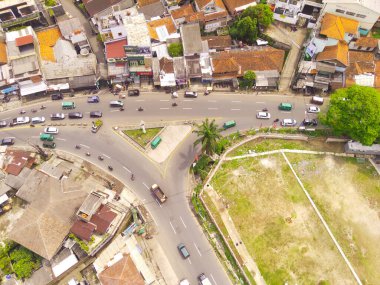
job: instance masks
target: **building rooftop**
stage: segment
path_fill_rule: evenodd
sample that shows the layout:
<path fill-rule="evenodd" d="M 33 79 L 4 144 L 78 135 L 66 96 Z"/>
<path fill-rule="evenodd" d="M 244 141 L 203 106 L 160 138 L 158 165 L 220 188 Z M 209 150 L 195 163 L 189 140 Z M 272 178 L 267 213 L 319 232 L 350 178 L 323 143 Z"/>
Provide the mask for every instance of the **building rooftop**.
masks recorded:
<path fill-rule="evenodd" d="M 187 4 L 182 6 L 178 9 L 172 10 L 170 10 L 170 13 L 173 19 L 179 19 L 184 17 L 189 16 L 195 12 L 191 4 Z"/>
<path fill-rule="evenodd" d="M 36 33 L 37 37 L 40 47 L 40 55 L 42 60 L 45 60 L 54 62 L 56 61 L 53 48 L 56 44 L 58 40 L 62 37 L 61 33 L 58 27 L 52 27 L 54 28 L 50 28 L 43 30 L 39 31 Z"/>
<path fill-rule="evenodd" d="M 159 0 L 137 0 L 137 4 L 140 8 L 145 6 L 150 5 L 161 1 Z"/>
<path fill-rule="evenodd" d="M 194 23 L 190 24 L 185 24 L 180 27 L 181 34 L 183 46 L 184 55 L 200 54 L 202 51 L 202 43 L 199 23 Z"/>
<path fill-rule="evenodd" d="M 106 58 L 108 59 L 125 58 L 126 56 L 125 50 L 124 47 L 125 46 L 127 45 L 127 40 L 125 39 L 121 39 L 114 41 L 105 43 L 105 50 Z"/>
<path fill-rule="evenodd" d="M 127 37 L 128 45 L 132 46 L 145 47 L 150 47 L 151 45 L 151 41 L 148 29 L 144 15 L 140 13 L 141 14 L 139 14 L 135 16 L 127 16 L 123 18 L 123 22 L 127 32 Z"/>
<path fill-rule="evenodd" d="M 92 216 L 99 208 L 102 203 L 105 199 L 103 196 L 95 192 L 92 192 L 87 196 L 85 200 L 80 207 L 77 213 L 77 215 L 81 218 L 86 220 L 90 220 Z"/>
<path fill-rule="evenodd" d="M 378 42 L 379 40 L 375 38 L 369 37 L 360 37 L 355 43 L 356 45 L 361 47 L 376 48 L 378 46 Z"/>
<path fill-rule="evenodd" d="M 117 4 L 123 0 L 84 0 L 82 1 L 87 11 L 92 18 L 95 14 L 96 14 L 112 6 Z"/>
<path fill-rule="evenodd" d="M 168 35 L 176 32 L 177 30 L 171 17 L 165 17 L 157 20 L 154 20 L 147 23 L 149 31 L 150 37 L 153 39 L 161 41 L 166 41 L 166 39 Z"/>
<path fill-rule="evenodd" d="M 25 167 L 29 167 L 30 169 L 35 159 L 36 158 L 32 157 L 30 152 L 23 151 L 19 150 L 13 150 L 6 153 L 9 159 L 6 165 L 5 172 L 6 172 L 11 175 L 18 176 L 23 169 Z"/>
<path fill-rule="evenodd" d="M 35 41 L 34 40 L 32 35 L 28 35 L 20 37 L 19 37 L 15 39 L 16 45 L 16 47 L 19 47 L 24 46 L 30 44 L 31 44 Z"/>
<path fill-rule="evenodd" d="M 352 20 L 347 18 L 341 17 L 328 13 L 326 13 L 323 17 L 321 25 L 320 34 L 324 35 L 329 38 L 340 40 L 345 40 L 345 33 L 356 35 L 358 31 L 359 23 L 358 21 Z"/>
<path fill-rule="evenodd" d="M 234 58 L 230 57 L 231 58 L 218 58 L 212 59 L 212 68 L 215 74 L 216 73 L 234 73 L 239 74 L 240 69 L 240 65 L 238 64 Z"/>
<path fill-rule="evenodd" d="M 92 215 L 90 222 L 91 223 L 97 226 L 96 227 L 95 229 L 97 233 L 101 234 L 105 234 L 113 221 L 117 216 L 117 215 L 109 206 L 105 205 L 101 205 L 94 215 Z"/>
<path fill-rule="evenodd" d="M 337 43 L 337 45 L 325 47 L 323 51 L 317 54 L 316 61 L 326 61 L 335 60 L 339 62 L 345 66 L 348 66 L 348 46 L 345 42 L 341 41 Z"/>
<path fill-rule="evenodd" d="M 7 55 L 7 51 L 6 44 L 2 42 L 0 42 L 0 65 L 2 64 L 6 64 L 8 62 Z"/>
<path fill-rule="evenodd" d="M 161 1 L 156 1 L 156 2 L 146 5 L 142 7 L 140 6 L 138 9 L 139 12 L 144 14 L 145 18 L 148 20 L 152 19 L 151 18 L 164 15 L 165 11 L 165 8 Z"/>
<path fill-rule="evenodd" d="M 242 7 L 242 9 L 239 9 L 239 11 L 243 9 L 249 7 L 247 6 L 252 6 L 256 5 L 256 1 L 254 0 L 223 0 L 224 3 L 228 10 L 231 15 L 235 14 L 235 13 L 239 7 Z"/>
<path fill-rule="evenodd" d="M 81 220 L 77 220 L 72 226 L 70 230 L 71 234 L 72 233 L 79 238 L 86 241 L 90 241 L 91 237 L 95 231 L 96 227 L 94 224 L 85 222 Z"/>
<path fill-rule="evenodd" d="M 206 36 L 202 37 L 202 40 L 206 40 L 210 49 L 222 49 L 231 47 L 232 44 L 232 40 L 230 35 L 226 35 L 224 36 Z"/>
<path fill-rule="evenodd" d="M 84 32 L 84 28 L 80 22 L 78 18 L 72 18 L 63 21 L 59 21 L 58 24 L 59 29 L 62 35 L 65 39 L 70 39 L 71 35 L 79 33 Z"/>
<path fill-rule="evenodd" d="M 346 86 L 350 86 L 354 84 L 363 85 L 374 87 L 375 74 L 376 70 L 375 58 L 373 53 L 358 51 L 348 51 L 348 58 L 349 64 L 345 72 Z M 372 84 L 366 83 L 368 84 L 360 84 L 358 76 L 367 76 L 371 75 Z"/>

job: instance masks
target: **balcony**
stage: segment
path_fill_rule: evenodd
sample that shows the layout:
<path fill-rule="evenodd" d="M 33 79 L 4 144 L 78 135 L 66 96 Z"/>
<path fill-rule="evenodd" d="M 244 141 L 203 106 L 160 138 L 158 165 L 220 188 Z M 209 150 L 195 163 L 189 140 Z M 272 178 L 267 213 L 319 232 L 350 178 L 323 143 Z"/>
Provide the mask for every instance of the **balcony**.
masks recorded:
<path fill-rule="evenodd" d="M 33 12 L 33 13 L 23 17 L 19 18 L 14 18 L 7 21 L 5 21 L 0 25 L 4 28 L 7 28 L 21 24 L 38 19 L 39 19 L 39 12 L 37 11 L 38 12 Z"/>
<path fill-rule="evenodd" d="M 19 6 L 18 9 L 18 10 L 21 16 L 26 16 L 32 14 L 37 11 L 36 7 L 35 7 L 32 5 L 28 6 L 27 5 L 23 6 Z"/>
<path fill-rule="evenodd" d="M 15 15 L 13 14 L 11 10 L 5 10 L 7 11 L 2 11 L 4 12 L 0 14 L 0 20 L 1 22 L 5 22 L 11 20 L 16 19 Z"/>

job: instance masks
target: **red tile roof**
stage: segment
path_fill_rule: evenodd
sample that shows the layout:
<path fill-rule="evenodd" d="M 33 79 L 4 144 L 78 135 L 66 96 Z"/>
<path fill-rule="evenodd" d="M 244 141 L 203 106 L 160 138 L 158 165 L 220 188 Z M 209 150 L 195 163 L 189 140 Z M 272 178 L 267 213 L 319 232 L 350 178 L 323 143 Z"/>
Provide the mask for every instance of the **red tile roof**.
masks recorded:
<path fill-rule="evenodd" d="M 126 56 L 125 53 L 124 46 L 128 45 L 127 44 L 127 40 L 126 39 L 122 39 L 120 40 L 108 43 L 105 44 L 105 49 L 106 57 L 107 59 L 116 58 L 122 58 Z"/>
<path fill-rule="evenodd" d="M 79 220 L 77 220 L 73 225 L 70 230 L 71 234 L 72 233 L 79 238 L 86 241 L 90 241 L 90 239 L 96 228 L 96 225 Z"/>
<path fill-rule="evenodd" d="M 8 164 L 5 169 L 5 171 L 9 174 L 11 174 L 17 176 L 22 170 L 25 166 L 31 166 L 33 163 L 35 158 L 34 158 L 30 156 L 30 152 L 22 151 L 11 151 L 7 153 L 11 158 L 10 162 Z"/>
<path fill-rule="evenodd" d="M 105 205 L 101 205 L 98 210 L 91 218 L 90 223 L 92 223 L 97 226 L 96 227 L 96 232 L 101 234 L 105 234 L 107 231 L 110 225 L 117 215 L 116 213 L 111 210 L 112 209 Z"/>
<path fill-rule="evenodd" d="M 31 35 L 26 35 L 28 36 L 24 36 L 22 37 L 16 38 L 16 45 L 17 47 L 22 46 L 33 43 L 33 36 Z"/>

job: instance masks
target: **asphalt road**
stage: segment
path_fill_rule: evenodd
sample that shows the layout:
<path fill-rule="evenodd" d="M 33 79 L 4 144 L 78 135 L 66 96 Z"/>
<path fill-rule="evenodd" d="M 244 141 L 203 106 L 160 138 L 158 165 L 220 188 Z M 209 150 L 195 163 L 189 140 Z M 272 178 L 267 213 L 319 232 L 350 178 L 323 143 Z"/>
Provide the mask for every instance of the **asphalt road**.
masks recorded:
<path fill-rule="evenodd" d="M 111 164 L 114 168 L 113 174 L 124 183 L 132 188 L 152 215 L 159 231 L 158 235 L 154 237 L 159 241 L 179 279 L 187 277 L 191 284 L 197 284 L 196 277 L 204 271 L 214 285 L 231 284 L 229 280 L 191 211 L 188 196 L 188 170 L 197 152 L 193 147 L 194 135 L 190 135 L 177 148 L 169 161 L 162 165 L 158 165 L 152 162 L 143 154 L 127 143 L 111 130 L 111 126 L 138 123 L 142 120 L 148 122 L 202 119 L 206 117 L 214 117 L 220 122 L 232 119 L 237 121 L 237 128 L 244 129 L 273 125 L 273 118 L 293 118 L 299 122 L 304 119 L 309 98 L 301 97 L 241 95 L 231 94 L 213 94 L 193 99 L 177 98 L 178 107 L 171 107 L 172 100 L 169 94 L 157 93 L 145 93 L 137 97 L 124 98 L 125 106 L 125 112 L 109 107 L 109 101 L 118 99 L 110 94 L 101 95 L 101 103 L 92 104 L 86 103 L 86 97 L 67 99 L 77 104 L 75 111 L 82 111 L 85 117 L 81 120 L 70 120 L 66 118 L 63 122 L 86 122 L 90 123 L 89 112 L 99 110 L 103 112 L 104 125 L 97 134 L 90 133 L 90 127 L 82 128 L 68 126 L 60 127 L 60 134 L 56 136 L 57 147 L 62 150 L 70 152 L 94 163 L 108 171 L 107 166 Z M 11 136 L 16 137 L 16 144 L 39 143 L 39 135 L 44 127 L 38 125 L 34 128 L 24 126 L 0 129 L 0 138 Z M 33 114 L 29 111 L 39 105 L 24 107 L 27 113 L 21 116 L 44 116 L 48 123 L 52 112 L 70 112 L 61 110 L 61 100 L 43 103 L 48 107 Z M 155 183 L 159 184 L 169 198 L 165 204 L 159 205 L 150 194 L 149 187 Z M 257 120 L 254 115 L 265 107 L 272 113 L 272 120 Z M 178 243 L 185 243 L 191 255 L 189 259 L 183 260 L 180 256 L 177 249 Z M 9 121 L 19 115 L 20 109 L 0 113 L 0 119 L 5 119 Z M 291 102 L 295 108 L 289 112 L 282 112 L 277 109 L 280 102 Z M 105 160 L 101 162 L 96 158 L 100 154 L 104 156 Z M 136 178 L 133 182 L 129 179 L 132 172 Z M 140 105 L 144 108 L 143 112 L 136 111 Z M 76 143 L 82 146 L 80 150 L 75 149 Z M 84 156 L 87 151 L 91 153 L 90 157 Z M 229 131 L 236 131 L 235 127 Z"/>

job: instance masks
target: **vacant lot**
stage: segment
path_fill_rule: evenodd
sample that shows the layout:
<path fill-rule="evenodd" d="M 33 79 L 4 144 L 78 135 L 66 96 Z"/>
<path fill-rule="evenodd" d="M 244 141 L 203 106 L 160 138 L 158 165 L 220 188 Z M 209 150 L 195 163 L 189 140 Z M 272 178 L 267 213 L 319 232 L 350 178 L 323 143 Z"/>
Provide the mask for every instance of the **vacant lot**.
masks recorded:
<path fill-rule="evenodd" d="M 237 156 L 246 154 L 250 151 L 258 152 L 263 152 L 280 149 L 288 149 L 311 150 L 315 151 L 338 152 L 344 152 L 344 143 L 325 143 L 325 138 L 313 138 L 306 141 L 295 140 L 275 139 L 269 139 L 261 138 L 259 139 L 253 140 L 237 148 L 231 152 L 228 156 Z"/>
<path fill-rule="evenodd" d="M 131 138 L 136 142 L 142 147 L 145 148 L 146 145 L 160 132 L 162 128 L 148 128 L 144 134 L 141 129 L 131 130 L 127 130 L 123 131 L 124 133 L 125 134 Z"/>
<path fill-rule="evenodd" d="M 351 262 L 364 284 L 379 284 L 380 276 L 380 248 L 379 244 L 380 238 L 380 177 L 370 163 L 366 161 L 359 163 L 353 158 L 338 158 L 329 156 L 286 154 L 307 189 L 318 206 L 348 258 Z"/>
<path fill-rule="evenodd" d="M 354 284 L 354 280 L 346 265 L 321 224 L 281 154 L 257 158 L 249 158 L 225 162 L 213 178 L 211 184 L 225 200 L 228 205 L 229 213 L 235 224 L 246 247 L 257 263 L 264 278 L 268 284 L 317 284 L 322 281 L 327 281 L 331 284 Z"/>

